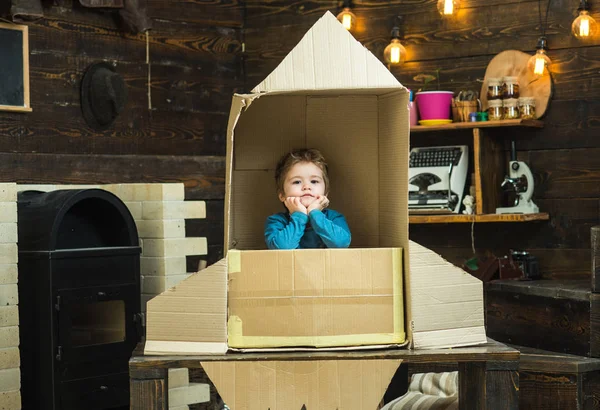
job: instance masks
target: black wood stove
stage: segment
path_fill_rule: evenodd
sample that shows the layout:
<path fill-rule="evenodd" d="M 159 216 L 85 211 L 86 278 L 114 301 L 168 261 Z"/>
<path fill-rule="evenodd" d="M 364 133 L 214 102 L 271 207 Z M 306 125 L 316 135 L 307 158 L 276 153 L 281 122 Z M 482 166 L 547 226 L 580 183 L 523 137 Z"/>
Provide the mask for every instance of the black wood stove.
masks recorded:
<path fill-rule="evenodd" d="M 135 224 L 127 208 L 115 195 L 100 189 L 60 190 L 51 192 L 25 191 L 18 195 L 19 274 L 18 283 L 19 293 L 20 343 L 23 410 L 78 410 L 111 409 L 129 406 L 128 360 L 141 337 L 139 241 Z"/>

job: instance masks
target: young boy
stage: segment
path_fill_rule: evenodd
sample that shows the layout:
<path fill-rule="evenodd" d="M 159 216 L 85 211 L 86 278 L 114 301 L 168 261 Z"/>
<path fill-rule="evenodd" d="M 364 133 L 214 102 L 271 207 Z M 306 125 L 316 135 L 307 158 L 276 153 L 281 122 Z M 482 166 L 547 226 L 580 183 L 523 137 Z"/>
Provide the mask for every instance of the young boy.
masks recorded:
<path fill-rule="evenodd" d="M 325 209 L 330 204 L 327 196 L 329 189 L 329 183 L 327 165 L 321 153 L 315 149 L 303 149 L 294 151 L 283 156 L 277 164 L 275 175 L 279 200 L 284 204 L 288 211 L 268 216 L 265 226 L 265 241 L 269 249 L 341 248 L 345 248 L 350 245 L 351 237 L 350 230 L 343 215 L 330 209 Z"/>

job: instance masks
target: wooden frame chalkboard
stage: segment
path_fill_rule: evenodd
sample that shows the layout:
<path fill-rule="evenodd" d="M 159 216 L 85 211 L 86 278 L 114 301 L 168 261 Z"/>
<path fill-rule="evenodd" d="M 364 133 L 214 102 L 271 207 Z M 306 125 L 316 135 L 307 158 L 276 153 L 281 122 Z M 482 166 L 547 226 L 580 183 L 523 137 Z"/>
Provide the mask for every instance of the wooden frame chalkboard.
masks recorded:
<path fill-rule="evenodd" d="M 30 104 L 29 75 L 29 60 L 28 27 L 23 25 L 18 25 L 3 23 L 0 22 L 0 110 L 28 112 L 32 111 Z"/>

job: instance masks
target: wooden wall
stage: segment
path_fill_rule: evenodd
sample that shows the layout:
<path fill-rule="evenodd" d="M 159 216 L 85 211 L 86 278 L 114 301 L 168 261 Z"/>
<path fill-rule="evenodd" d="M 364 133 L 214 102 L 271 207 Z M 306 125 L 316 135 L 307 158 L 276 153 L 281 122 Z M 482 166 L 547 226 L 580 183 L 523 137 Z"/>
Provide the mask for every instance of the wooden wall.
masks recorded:
<path fill-rule="evenodd" d="M 543 130 L 503 131 L 507 149 L 511 137 L 516 139 L 519 159 L 526 161 L 534 173 L 536 181 L 534 200 L 541 210 L 550 213 L 551 221 L 531 223 L 476 224 L 473 233 L 478 254 L 490 251 L 503 256 L 510 248 L 525 249 L 538 257 L 544 274 L 553 277 L 587 277 L 590 269 L 589 228 L 599 222 L 600 170 L 600 49 L 600 40 L 584 46 L 570 34 L 570 27 L 580 0 L 552 0 L 548 15 L 547 34 L 551 57 L 554 92 Z M 355 0 L 352 7 L 359 19 L 355 37 L 376 55 L 381 58 L 397 16 L 401 16 L 403 37 L 409 60 L 404 66 L 391 69 L 401 83 L 412 89 L 422 86 L 413 79 L 419 73 L 439 73 L 440 87 L 447 90 L 480 89 L 487 64 L 499 51 L 515 49 L 533 54 L 540 32 L 538 0 L 462 0 L 463 8 L 456 22 L 443 21 L 437 12 L 435 0 L 395 0 L 389 1 Z M 250 89 L 260 82 L 283 58 L 317 19 L 328 9 L 335 14 L 340 10 L 337 1 L 318 1 L 276 2 L 261 0 L 247 0 L 245 26 L 246 60 L 246 88 Z M 447 224 L 443 225 L 411 225 L 410 238 L 435 250 L 458 265 L 471 256 L 471 224 Z M 440 145 L 458 143 L 469 139 L 467 134 L 428 134 L 415 135 L 411 142 L 414 146 L 435 141 Z M 600 5 L 592 3 L 592 15 L 600 22 Z M 548 1 L 541 0 L 541 10 L 544 17 Z"/>
<path fill-rule="evenodd" d="M 243 88 L 241 49 L 241 29 L 243 22 L 243 6 L 236 0 L 219 0 L 211 2 L 176 0 L 147 0 L 148 12 L 154 25 L 149 34 L 125 34 L 116 12 L 85 8 L 76 0 L 44 1 L 44 19 L 29 23 L 31 96 L 32 114 L 0 112 L 0 181 L 15 181 L 21 183 L 185 182 L 187 199 L 207 200 L 207 220 L 188 220 L 187 231 L 189 236 L 208 236 L 210 262 L 222 256 L 225 134 L 232 93 Z M 128 85 L 129 97 L 125 111 L 106 132 L 96 132 L 88 127 L 81 116 L 79 82 L 88 65 L 103 60 L 113 63 Z M 2 0 L 0 11 L 6 17 L 11 1 Z M 195 271 L 198 259 L 188 261 L 188 271 Z"/>
<path fill-rule="evenodd" d="M 34 112 L 26 114 L 0 112 L 0 181 L 36 183 L 185 182 L 187 198 L 208 200 L 208 220 L 187 222 L 189 235 L 209 235 L 209 262 L 217 260 L 222 253 L 225 131 L 232 92 L 252 89 L 273 69 L 326 10 L 338 13 L 339 2 L 326 0 L 312 1 L 221 0 L 216 2 L 147 0 L 154 27 L 149 36 L 125 34 L 114 13 L 83 8 L 77 0 L 45 1 L 45 19 L 30 23 L 31 102 Z M 539 257 L 544 273 L 556 277 L 589 276 L 589 227 L 598 223 L 600 184 L 600 130 L 599 42 L 583 45 L 570 35 L 570 26 L 579 0 L 551 0 L 547 31 L 555 90 L 543 130 L 509 131 L 516 140 L 519 158 L 527 161 L 536 176 L 535 202 L 552 216 L 549 222 L 475 225 L 473 232 L 477 251 L 504 254 L 510 247 L 525 249 Z M 538 0 L 464 0 L 458 22 L 443 21 L 437 13 L 434 0 L 355 1 L 352 5 L 360 21 L 355 36 L 379 58 L 389 41 L 390 31 L 397 16 L 402 17 L 402 31 L 410 62 L 392 71 L 402 83 L 415 90 L 421 85 L 413 79 L 417 74 L 439 72 L 441 88 L 454 91 L 466 88 L 479 89 L 488 61 L 506 48 L 533 52 L 539 33 Z M 103 59 L 114 63 L 129 85 L 130 97 L 125 111 L 107 132 L 94 132 L 83 122 L 79 102 L 79 83 L 87 66 Z M 471 256 L 471 225 L 411 225 L 411 238 L 434 249 L 458 265 Z M 413 146 L 439 137 L 440 143 L 459 143 L 466 135 L 417 134 L 423 140 L 412 140 Z M 1 2 L 0 13 L 6 16 L 9 2 Z M 591 12 L 600 21 L 599 6 Z M 548 1 L 542 0 L 541 10 L 544 15 Z M 188 270 L 192 271 L 198 260 L 191 260 Z"/>

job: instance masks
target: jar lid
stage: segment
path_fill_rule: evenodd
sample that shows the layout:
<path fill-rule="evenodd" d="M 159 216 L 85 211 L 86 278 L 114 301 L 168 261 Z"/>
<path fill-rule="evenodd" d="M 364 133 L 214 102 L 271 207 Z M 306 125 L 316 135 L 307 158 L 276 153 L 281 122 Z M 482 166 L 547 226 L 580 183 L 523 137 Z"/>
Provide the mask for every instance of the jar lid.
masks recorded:
<path fill-rule="evenodd" d="M 510 98 L 512 99 L 506 99 L 502 100 L 505 107 L 508 106 L 517 106 L 518 104 L 518 99 L 514 98 Z"/>
<path fill-rule="evenodd" d="M 520 97 L 519 100 L 519 104 L 524 105 L 531 105 L 535 106 L 536 100 L 535 102 L 535 97 Z"/>
<path fill-rule="evenodd" d="M 499 99 L 495 100 L 488 100 L 488 107 L 502 107 L 503 105 L 503 101 Z"/>
<path fill-rule="evenodd" d="M 488 78 L 488 87 L 491 86 L 500 86 L 502 83 L 502 79 L 500 78 Z"/>
<path fill-rule="evenodd" d="M 503 81 L 506 83 L 518 83 L 518 77 L 514 76 L 505 76 L 504 78 L 503 76 Z"/>

